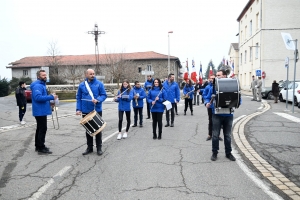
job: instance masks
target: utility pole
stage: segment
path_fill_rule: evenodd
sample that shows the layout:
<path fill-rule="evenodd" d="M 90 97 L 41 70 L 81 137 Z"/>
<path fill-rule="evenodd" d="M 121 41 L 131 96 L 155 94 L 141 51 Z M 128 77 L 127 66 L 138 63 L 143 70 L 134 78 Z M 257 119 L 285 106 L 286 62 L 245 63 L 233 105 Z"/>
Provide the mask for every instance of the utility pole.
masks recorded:
<path fill-rule="evenodd" d="M 99 62 L 100 62 L 99 57 L 98 42 L 98 35 L 102 34 L 106 34 L 105 33 L 104 31 L 100 31 L 98 30 L 98 26 L 96 23 L 93 31 L 88 31 L 88 34 L 93 34 L 95 37 L 95 54 L 96 62 L 95 75 L 100 75 L 101 73 Z"/>

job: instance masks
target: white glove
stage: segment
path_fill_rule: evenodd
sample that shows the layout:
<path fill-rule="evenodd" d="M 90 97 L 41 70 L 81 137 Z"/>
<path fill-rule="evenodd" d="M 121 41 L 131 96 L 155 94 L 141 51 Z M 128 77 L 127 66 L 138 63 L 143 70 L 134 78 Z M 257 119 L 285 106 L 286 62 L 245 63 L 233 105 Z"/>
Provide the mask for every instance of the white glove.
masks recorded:
<path fill-rule="evenodd" d="M 257 85 L 254 87 L 257 88 Z"/>

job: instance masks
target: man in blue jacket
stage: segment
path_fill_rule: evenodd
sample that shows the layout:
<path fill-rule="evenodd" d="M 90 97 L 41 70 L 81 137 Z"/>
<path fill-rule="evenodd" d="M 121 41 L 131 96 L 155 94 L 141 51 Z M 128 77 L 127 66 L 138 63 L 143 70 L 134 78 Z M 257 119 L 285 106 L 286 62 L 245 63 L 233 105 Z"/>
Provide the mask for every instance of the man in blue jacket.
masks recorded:
<path fill-rule="evenodd" d="M 224 108 L 225 112 L 223 113 L 217 113 L 216 114 L 214 105 L 211 101 L 212 94 L 216 94 L 214 87 L 211 87 L 205 99 L 205 106 L 208 108 L 212 107 L 212 149 L 213 155 L 212 153 L 211 159 L 212 161 L 216 161 L 219 148 L 219 137 L 221 129 L 222 128 L 223 129 L 225 149 L 226 158 L 227 158 L 232 161 L 236 160 L 234 156 L 231 153 L 232 150 L 231 145 L 231 134 L 233 119 L 233 114 L 231 111 L 232 108 Z M 227 74 L 225 70 L 219 70 L 216 75 L 217 78 L 226 78 Z"/>
<path fill-rule="evenodd" d="M 134 99 L 132 100 L 132 104 L 134 111 L 134 123 L 133 127 L 137 127 L 138 115 L 139 113 L 139 117 L 140 127 L 144 126 L 143 125 L 143 108 L 144 102 L 143 100 L 146 96 L 146 94 L 143 88 L 141 88 L 139 81 L 135 81 L 135 86 L 133 87 Z"/>
<path fill-rule="evenodd" d="M 170 73 L 168 77 L 168 81 L 164 81 L 163 85 L 165 92 L 166 90 L 167 97 L 166 101 L 167 100 L 172 103 L 172 108 L 169 110 L 166 111 L 166 119 L 167 123 L 165 126 L 165 127 L 169 127 L 170 125 L 170 118 L 169 114 L 171 109 L 171 128 L 172 127 L 174 127 L 174 117 L 175 119 L 174 110 L 175 104 L 177 104 L 180 100 L 180 90 L 178 85 L 174 80 L 174 74 Z"/>
<path fill-rule="evenodd" d="M 149 75 L 147 76 L 147 80 L 144 84 L 144 87 L 147 94 L 148 94 L 149 91 L 152 87 L 153 83 L 153 79 L 151 75 Z M 147 102 L 147 98 L 146 100 L 147 108 L 147 118 L 145 119 L 150 119 L 150 111 L 151 105 Z"/>
<path fill-rule="evenodd" d="M 83 118 L 89 113 L 93 111 L 94 109 L 102 118 L 102 102 L 104 102 L 107 97 L 107 96 L 103 83 L 96 79 L 95 77 L 95 73 L 93 69 L 88 69 L 85 74 L 86 78 L 84 82 L 80 83 L 77 93 L 76 98 L 77 102 L 76 107 L 76 115 L 82 115 Z M 97 153 L 99 156 L 103 154 L 102 149 L 102 131 L 95 136 L 95 140 L 97 149 Z M 83 155 L 86 155 L 93 152 L 93 137 L 91 136 L 86 132 L 87 146 L 87 148 Z"/>
<path fill-rule="evenodd" d="M 31 83 L 30 87 L 32 91 L 32 112 L 37 124 L 35 138 L 35 143 L 36 151 L 38 151 L 38 153 L 45 154 L 49 154 L 53 153 L 49 150 L 49 148 L 45 146 L 45 140 L 47 129 L 47 115 L 51 115 L 52 111 L 51 112 L 50 100 L 56 100 L 58 96 L 54 94 L 48 95 L 46 87 L 47 74 L 46 74 L 45 70 L 39 70 L 37 73 L 37 80 L 32 83 Z"/>

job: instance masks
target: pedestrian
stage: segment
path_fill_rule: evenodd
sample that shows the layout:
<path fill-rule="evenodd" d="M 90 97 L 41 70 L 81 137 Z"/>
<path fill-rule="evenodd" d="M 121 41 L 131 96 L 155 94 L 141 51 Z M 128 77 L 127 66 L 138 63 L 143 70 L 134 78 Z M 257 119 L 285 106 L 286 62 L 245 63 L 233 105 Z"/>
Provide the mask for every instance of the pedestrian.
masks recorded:
<path fill-rule="evenodd" d="M 257 94 L 256 90 L 257 80 L 256 80 L 254 75 L 252 76 L 252 80 L 251 84 L 250 89 L 252 89 L 252 93 L 253 97 L 251 101 L 257 101 Z"/>
<path fill-rule="evenodd" d="M 165 81 L 163 85 L 165 92 L 166 90 L 167 97 L 166 101 L 167 100 L 172 103 L 172 107 L 171 109 L 166 111 L 166 118 L 167 124 L 164 126 L 166 127 L 170 127 L 168 126 L 174 127 L 174 123 L 175 115 L 174 111 L 175 105 L 176 104 L 180 101 L 180 90 L 178 85 L 174 80 L 174 74 L 172 73 L 170 73 L 168 77 L 168 81 Z M 170 111 L 171 113 L 171 126 L 170 123 Z"/>
<path fill-rule="evenodd" d="M 153 79 L 151 75 L 148 75 L 147 78 L 147 80 L 144 84 L 144 88 L 146 92 L 146 97 L 148 93 L 148 92 L 151 88 L 153 84 Z M 147 110 L 147 118 L 145 119 L 150 119 L 150 109 L 151 105 L 147 103 L 147 99 L 146 98 Z"/>
<path fill-rule="evenodd" d="M 94 70 L 92 69 L 87 69 L 85 73 L 85 81 L 84 81 L 79 84 L 76 96 L 76 115 L 82 115 L 82 119 L 83 118 L 88 114 L 94 110 L 102 117 L 102 103 L 104 102 L 107 97 L 106 90 L 105 92 L 104 84 L 100 81 L 96 79 Z M 86 134 L 87 149 L 82 154 L 82 155 L 86 155 L 93 152 L 93 138 L 86 130 Z M 95 135 L 95 140 L 97 151 L 97 153 L 99 156 L 103 154 L 102 149 L 102 132 L 99 133 Z"/>
<path fill-rule="evenodd" d="M 196 105 L 196 103 L 199 107 L 199 99 L 200 93 L 199 95 L 201 86 L 200 82 L 196 82 L 194 92 L 194 104 L 192 105 Z"/>
<path fill-rule="evenodd" d="M 119 89 L 117 97 L 114 98 L 115 102 L 117 102 L 119 103 L 118 108 L 118 114 L 119 120 L 118 125 L 119 133 L 117 137 L 117 140 L 121 140 L 123 138 L 127 138 L 130 125 L 131 121 L 131 108 L 130 103 L 133 98 L 133 92 L 129 82 L 127 79 L 125 79 Z M 121 130 L 122 130 L 122 126 L 123 118 L 124 113 L 125 113 L 127 122 L 125 133 L 122 135 Z"/>
<path fill-rule="evenodd" d="M 225 112 L 218 114 L 220 113 L 215 113 L 215 109 L 214 104 L 211 99 L 213 93 L 214 94 L 216 95 L 216 90 L 212 87 L 211 87 L 206 97 L 205 102 L 206 107 L 208 108 L 212 106 L 212 125 L 213 123 L 212 130 L 212 154 L 211 159 L 212 161 L 216 161 L 219 148 L 219 137 L 221 129 L 222 128 L 223 129 L 224 141 L 226 158 L 227 158 L 232 161 L 236 160 L 234 156 L 231 154 L 232 150 L 231 145 L 231 134 L 233 119 L 233 113 L 230 111 L 234 108 L 222 108 Z M 227 77 L 227 74 L 225 70 L 219 70 L 216 75 L 218 79 Z M 241 100 L 240 98 L 240 102 L 241 104 Z"/>
<path fill-rule="evenodd" d="M 212 111 L 213 105 L 211 104 L 208 108 L 206 105 L 208 116 L 208 138 L 207 136 L 206 141 L 208 141 L 212 139 L 212 129 L 213 125 L 212 120 Z M 208 102 L 210 99 L 210 95 L 208 98 L 207 96 L 209 92 L 213 87 L 213 83 L 215 78 L 215 75 L 213 74 L 211 74 L 207 82 L 207 86 L 205 88 L 202 93 L 202 96 L 204 100 L 204 102 L 206 98 Z M 222 137 L 220 135 L 218 140 L 223 141 Z"/>
<path fill-rule="evenodd" d="M 52 153 L 49 148 L 45 146 L 45 140 L 47 129 L 47 115 L 51 115 L 52 111 L 51 110 L 50 102 L 51 100 L 55 100 L 59 97 L 55 94 L 56 93 L 48 95 L 48 93 L 46 87 L 47 75 L 45 71 L 46 70 L 39 70 L 37 73 L 37 80 L 32 83 L 31 83 L 30 87 L 32 91 L 32 113 L 36 120 L 36 124 L 35 143 L 35 149 L 38 153 L 45 154 L 50 154 Z"/>
<path fill-rule="evenodd" d="M 274 98 L 274 103 L 278 103 L 279 91 L 280 93 L 279 89 L 279 85 L 276 81 L 275 79 L 272 84 L 272 91 Z"/>
<path fill-rule="evenodd" d="M 161 83 L 160 79 L 155 78 L 152 89 L 149 91 L 147 101 L 148 99 L 149 104 L 151 104 L 151 111 L 152 117 L 153 123 L 152 121 L 153 135 L 153 139 L 158 139 L 160 140 L 162 136 L 162 118 L 165 106 L 164 107 L 163 103 L 166 97 L 166 93 Z M 157 135 L 156 128 L 158 124 L 158 138 Z"/>
<path fill-rule="evenodd" d="M 262 82 L 261 77 L 258 77 L 256 88 L 256 90 L 258 98 L 257 102 L 261 102 L 262 96 L 261 94 L 262 90 Z"/>
<path fill-rule="evenodd" d="M 19 120 L 21 125 L 25 125 L 26 123 L 23 119 L 24 116 L 26 112 L 27 103 L 25 91 L 26 89 L 26 83 L 22 81 L 20 81 L 19 84 L 20 85 L 16 88 L 15 95 L 17 103 L 17 105 L 19 108 Z"/>
<path fill-rule="evenodd" d="M 183 89 L 183 93 L 185 101 L 185 104 L 184 115 L 186 115 L 186 113 L 188 106 L 189 106 L 191 114 L 192 116 L 193 114 L 193 105 L 192 103 L 194 94 L 193 94 L 195 89 L 193 85 L 192 86 L 192 82 L 191 79 L 188 79 L 184 88 Z"/>
<path fill-rule="evenodd" d="M 132 101 L 132 105 L 134 112 L 134 125 L 131 127 L 135 127 L 137 126 L 138 116 L 139 114 L 139 121 L 140 127 L 143 127 L 143 107 L 144 103 L 143 99 L 146 98 L 146 94 L 143 88 L 141 88 L 139 81 L 135 81 L 135 86 L 133 88 L 134 99 Z"/>

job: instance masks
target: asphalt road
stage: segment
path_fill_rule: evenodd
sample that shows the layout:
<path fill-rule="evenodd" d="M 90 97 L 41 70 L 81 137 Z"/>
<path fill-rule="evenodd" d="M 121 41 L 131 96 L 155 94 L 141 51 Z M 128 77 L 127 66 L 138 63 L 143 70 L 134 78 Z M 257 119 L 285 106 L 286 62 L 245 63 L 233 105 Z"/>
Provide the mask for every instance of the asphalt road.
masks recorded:
<path fill-rule="evenodd" d="M 214 162 L 210 161 L 211 151 L 211 142 L 205 140 L 207 136 L 207 111 L 203 105 L 195 106 L 193 117 L 188 110 L 186 117 L 183 113 L 183 101 L 178 105 L 179 115 L 175 119 L 175 127 L 163 128 L 162 140 L 152 140 L 152 121 L 144 119 L 144 127 L 130 128 L 128 138 L 120 141 L 116 140 L 118 119 L 117 112 L 117 104 L 112 102 L 103 102 L 103 118 L 107 123 L 103 136 L 103 155 L 98 157 L 95 152 L 86 156 L 82 156 L 82 152 L 86 149 L 84 129 L 79 123 L 81 116 L 75 116 L 75 102 L 61 102 L 57 111 L 59 119 L 59 130 L 54 130 L 50 115 L 49 117 L 46 144 L 54 153 L 50 155 L 40 155 L 34 151 L 35 120 L 31 114 L 30 104 L 28 104 L 28 110 L 25 116 L 26 126 L 18 125 L 18 110 L 13 96 L 0 98 L 0 150 L 1 154 L 0 167 L 0 199 L 288 199 L 297 196 L 297 191 L 293 194 L 288 195 L 285 189 L 280 189 L 254 165 L 238 142 L 233 141 L 234 154 L 237 158 L 236 162 L 229 161 L 224 154 L 224 146 L 221 141 L 218 160 Z M 300 124 L 275 113 L 285 113 L 300 119 L 299 113 L 284 112 L 285 104 L 281 103 L 274 105 L 269 101 L 270 108 L 252 118 L 253 114 L 262 112 L 266 107 L 257 102 L 250 101 L 249 97 L 243 95 L 243 104 L 235 113 L 235 122 L 239 128 L 243 126 L 238 124 L 245 119 L 249 120 L 242 130 L 247 140 L 257 153 L 287 178 L 295 185 L 294 189 L 299 188 L 299 168 L 300 160 L 299 155 L 300 145 L 299 130 Z"/>

